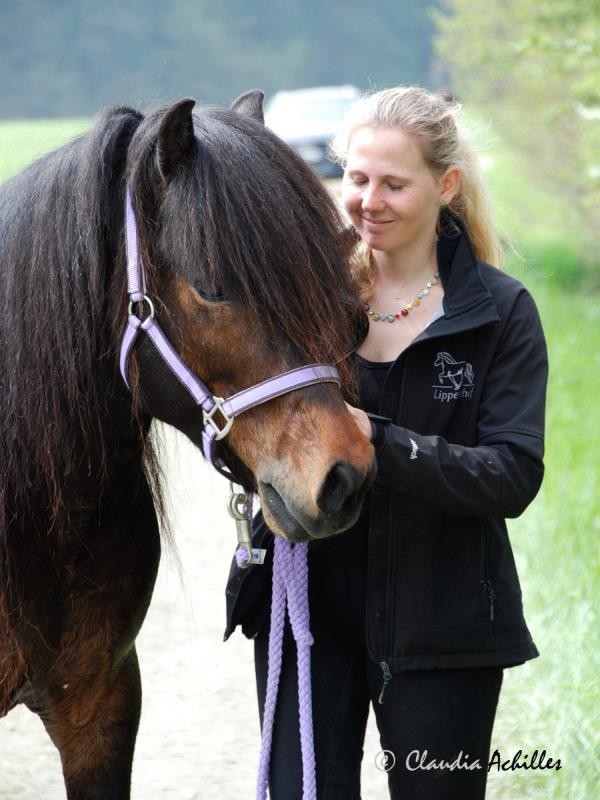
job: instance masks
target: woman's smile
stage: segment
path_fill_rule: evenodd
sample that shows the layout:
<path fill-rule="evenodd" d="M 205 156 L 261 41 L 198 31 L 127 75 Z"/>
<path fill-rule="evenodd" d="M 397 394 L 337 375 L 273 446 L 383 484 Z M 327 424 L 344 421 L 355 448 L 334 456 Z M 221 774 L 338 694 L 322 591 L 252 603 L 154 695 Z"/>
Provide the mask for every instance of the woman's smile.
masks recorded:
<path fill-rule="evenodd" d="M 363 219 L 366 223 L 374 225 L 383 225 L 388 224 L 392 222 L 392 220 L 381 220 L 373 219 L 363 215 Z"/>

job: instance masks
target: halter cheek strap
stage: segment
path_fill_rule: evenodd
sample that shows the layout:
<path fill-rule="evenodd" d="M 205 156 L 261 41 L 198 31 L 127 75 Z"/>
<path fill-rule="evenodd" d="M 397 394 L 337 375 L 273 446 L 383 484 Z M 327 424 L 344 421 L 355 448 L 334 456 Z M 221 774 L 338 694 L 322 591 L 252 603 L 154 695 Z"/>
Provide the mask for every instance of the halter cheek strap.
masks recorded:
<path fill-rule="evenodd" d="M 340 383 L 339 373 L 333 366 L 314 364 L 293 369 L 241 391 L 226 399 L 215 396 L 191 370 L 176 351 L 155 318 L 154 306 L 147 292 L 146 271 L 139 252 L 137 229 L 130 193 L 127 189 L 125 204 L 128 291 L 130 301 L 128 318 L 120 349 L 120 371 L 128 389 L 129 359 L 140 332 L 146 334 L 170 370 L 202 409 L 203 418 L 202 447 L 205 456 L 211 465 L 227 477 L 231 478 L 222 461 L 215 457 L 215 443 L 227 435 L 233 424 L 235 417 L 247 410 L 291 391 L 322 382 Z M 148 309 L 148 315 L 142 318 L 133 312 L 136 307 L 142 312 L 144 304 Z M 220 424 L 215 417 L 217 411 L 224 420 L 224 424 Z"/>

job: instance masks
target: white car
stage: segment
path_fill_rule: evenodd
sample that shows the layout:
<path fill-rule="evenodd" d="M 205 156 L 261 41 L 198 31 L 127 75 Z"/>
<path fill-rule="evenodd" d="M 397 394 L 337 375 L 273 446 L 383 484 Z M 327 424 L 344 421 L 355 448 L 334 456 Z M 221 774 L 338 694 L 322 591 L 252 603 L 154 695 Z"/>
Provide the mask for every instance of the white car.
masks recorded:
<path fill-rule="evenodd" d="M 337 177 L 342 175 L 342 168 L 329 158 L 329 144 L 340 128 L 345 112 L 352 103 L 360 97 L 360 90 L 351 85 L 318 87 L 276 92 L 265 105 L 265 123 L 282 139 L 293 148 L 320 174 L 325 177 Z"/>

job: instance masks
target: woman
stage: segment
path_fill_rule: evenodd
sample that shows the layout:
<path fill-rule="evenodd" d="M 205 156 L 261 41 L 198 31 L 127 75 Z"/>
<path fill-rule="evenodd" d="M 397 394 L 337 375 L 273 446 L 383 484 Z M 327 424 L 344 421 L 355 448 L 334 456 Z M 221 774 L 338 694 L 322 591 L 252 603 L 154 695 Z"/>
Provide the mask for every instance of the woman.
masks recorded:
<path fill-rule="evenodd" d="M 350 408 L 357 424 L 375 445 L 378 474 L 358 523 L 347 533 L 309 545 L 309 562 L 314 724 L 318 797 L 330 800 L 359 798 L 363 740 L 369 707 L 373 706 L 387 762 L 391 798 L 473 799 L 484 798 L 491 735 L 504 669 L 538 656 L 523 616 L 520 588 L 504 519 L 522 514 L 541 485 L 547 360 L 543 334 L 534 304 L 523 286 L 499 270 L 501 248 L 493 230 L 476 155 L 456 122 L 457 108 L 423 89 L 399 87 L 368 96 L 354 106 L 334 147 L 345 169 L 341 197 L 360 240 L 351 265 L 369 317 L 368 334 L 357 350 L 361 408 Z M 302 796 L 294 645 L 287 630 L 269 779 L 272 800 L 294 800 Z M 229 585 L 230 614 L 227 636 L 239 621 L 248 635 L 254 636 L 259 701 L 264 703 L 269 625 L 257 582 L 249 580 L 245 601 L 240 603 L 240 576 L 234 567 Z M 257 539 L 269 537 L 259 525 Z"/>

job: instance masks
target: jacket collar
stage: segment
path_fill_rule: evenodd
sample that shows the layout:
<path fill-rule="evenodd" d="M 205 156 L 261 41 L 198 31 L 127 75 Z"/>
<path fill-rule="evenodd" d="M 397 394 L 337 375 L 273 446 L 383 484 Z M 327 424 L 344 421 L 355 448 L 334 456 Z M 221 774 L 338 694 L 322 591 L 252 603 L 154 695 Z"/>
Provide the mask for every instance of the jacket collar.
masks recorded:
<path fill-rule="evenodd" d="M 481 273 L 481 265 L 475 257 L 470 240 L 461 220 L 448 212 L 442 221 L 444 227 L 437 241 L 437 254 L 438 268 L 444 290 L 443 306 L 444 315 L 433 322 L 413 340 L 403 353 L 420 341 L 476 328 L 500 321 L 500 316 L 493 298 L 483 281 Z M 360 330 L 357 334 L 357 348 L 367 335 L 369 324 L 365 314 Z"/>
<path fill-rule="evenodd" d="M 467 233 L 461 221 L 455 217 L 447 217 L 445 228 L 438 240 L 437 247 L 438 266 L 444 290 L 443 308 L 444 316 L 430 325 L 437 335 L 442 327 L 454 330 L 461 330 L 494 322 L 500 319 L 493 297 L 483 282 L 480 263 L 476 259 Z"/>

